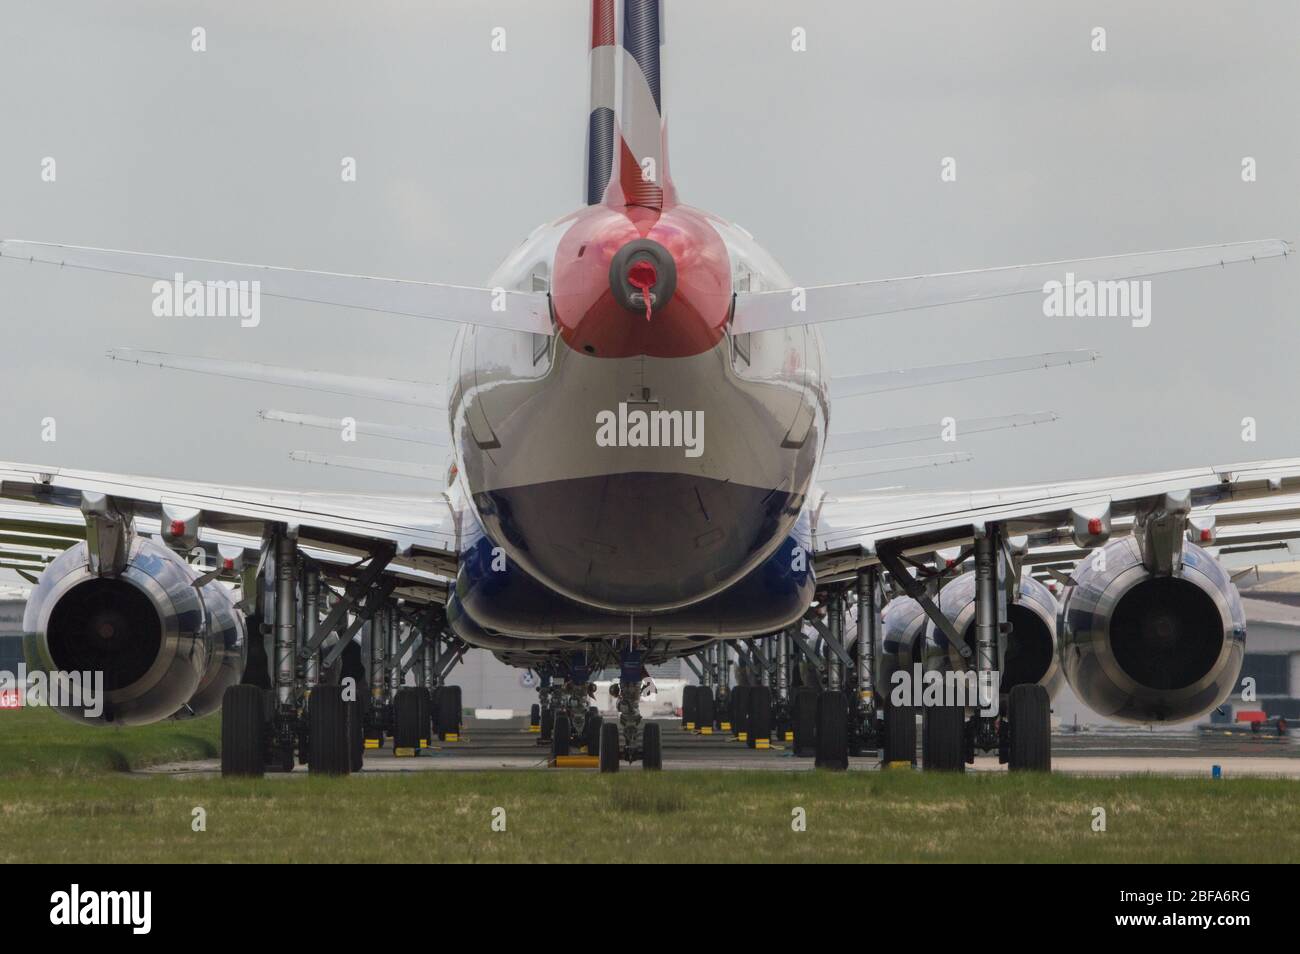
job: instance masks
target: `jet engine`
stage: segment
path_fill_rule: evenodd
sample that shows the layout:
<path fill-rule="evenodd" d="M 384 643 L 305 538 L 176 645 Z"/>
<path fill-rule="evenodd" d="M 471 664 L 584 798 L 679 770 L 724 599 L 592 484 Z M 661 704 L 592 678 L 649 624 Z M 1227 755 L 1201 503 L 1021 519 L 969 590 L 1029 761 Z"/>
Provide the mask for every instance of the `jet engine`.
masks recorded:
<path fill-rule="evenodd" d="M 176 719 L 195 718 L 210 714 L 220 709 L 226 688 L 239 683 L 242 678 L 247 656 L 247 628 L 243 613 L 237 607 L 229 591 L 220 583 L 213 580 L 201 588 L 200 592 L 204 605 L 211 646 L 211 658 L 194 696 L 174 714 Z"/>
<path fill-rule="evenodd" d="M 892 675 L 897 671 L 911 672 L 913 664 L 922 661 L 922 649 L 927 618 L 920 604 L 908 597 L 900 596 L 888 602 L 883 609 L 881 622 L 882 647 L 877 669 L 877 686 L 886 692 L 892 685 Z"/>
<path fill-rule="evenodd" d="M 1057 650 L 1057 601 L 1047 586 L 1023 574 L 1017 599 L 1007 605 L 1007 621 L 1010 626 L 1010 633 L 998 639 L 1002 651 L 1000 688 L 1005 694 L 1016 684 L 1035 683 L 1045 686 L 1050 697 L 1054 697 L 1062 682 L 1062 673 Z M 963 666 L 957 651 L 942 632 L 927 620 L 924 656 L 926 668 L 954 669 L 973 668 L 976 647 L 975 608 L 975 572 L 968 572 L 948 583 L 940 591 L 939 606 L 972 651 L 971 663 Z"/>
<path fill-rule="evenodd" d="M 52 707 L 74 721 L 131 725 L 152 723 L 176 714 L 199 715 L 218 708 L 224 688 L 241 675 L 246 645 L 243 619 L 219 583 L 210 582 L 200 590 L 193 585 L 197 574 L 185 561 L 157 541 L 131 535 L 126 543 L 125 560 L 117 574 L 96 574 L 85 543 L 71 547 L 46 567 L 26 606 L 24 617 L 25 654 L 29 670 L 74 674 L 102 674 L 102 712 L 88 713 L 86 700 L 49 699 Z"/>
<path fill-rule="evenodd" d="M 1101 716 L 1128 722 L 1181 721 L 1196 718 L 1221 704 L 1231 692 L 1241 670 L 1245 644 L 1245 619 L 1240 597 L 1227 572 L 1208 552 L 1189 542 L 1182 542 L 1181 561 L 1159 576 L 1145 566 L 1136 537 L 1114 540 L 1079 563 L 1063 595 L 1060 615 L 1061 661 L 1067 679 L 1079 698 Z"/>

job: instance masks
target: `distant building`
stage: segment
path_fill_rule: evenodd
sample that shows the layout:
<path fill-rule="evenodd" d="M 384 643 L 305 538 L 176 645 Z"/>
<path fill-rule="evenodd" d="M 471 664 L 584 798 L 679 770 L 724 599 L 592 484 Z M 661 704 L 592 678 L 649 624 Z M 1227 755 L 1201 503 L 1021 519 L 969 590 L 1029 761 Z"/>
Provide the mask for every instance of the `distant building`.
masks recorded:
<path fill-rule="evenodd" d="M 1237 691 L 1230 700 L 1234 710 L 1262 710 L 1270 717 L 1281 716 L 1292 722 L 1300 722 L 1300 606 L 1264 599 L 1247 597 L 1242 599 L 1247 619 L 1247 650 Z M 1241 699 L 1242 680 L 1254 678 L 1255 702 Z"/>

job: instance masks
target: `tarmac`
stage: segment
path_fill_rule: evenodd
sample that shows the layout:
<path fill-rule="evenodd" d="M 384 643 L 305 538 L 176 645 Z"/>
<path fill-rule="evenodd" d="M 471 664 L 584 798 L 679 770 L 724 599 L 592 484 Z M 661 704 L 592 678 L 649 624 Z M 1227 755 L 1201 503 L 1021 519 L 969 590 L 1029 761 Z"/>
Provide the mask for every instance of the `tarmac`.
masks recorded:
<path fill-rule="evenodd" d="M 1210 778 L 1216 765 L 1223 777 L 1286 777 L 1300 780 L 1300 735 L 1265 734 L 1151 731 L 1112 729 L 1053 732 L 1053 771 L 1066 774 L 1103 776 L 1152 775 Z M 396 757 L 391 746 L 366 752 L 363 773 L 438 771 L 529 770 L 596 772 L 596 768 L 556 769 L 549 765 L 550 747 L 539 743 L 539 735 L 530 731 L 525 720 L 468 721 L 457 742 L 436 742 L 415 757 Z M 768 750 L 751 749 L 727 733 L 699 734 L 683 730 L 678 720 L 662 721 L 664 770 L 812 771 L 814 758 L 796 756 L 790 743 L 774 742 Z M 142 774 L 201 775 L 220 773 L 219 760 L 167 763 L 141 770 Z M 967 771 L 986 772 L 1007 771 L 994 756 L 978 756 Z M 850 758 L 850 771 L 877 771 L 882 768 L 875 754 Z M 620 771 L 641 771 L 640 764 L 621 763 Z M 292 775 L 306 774 L 306 766 L 299 766 Z"/>

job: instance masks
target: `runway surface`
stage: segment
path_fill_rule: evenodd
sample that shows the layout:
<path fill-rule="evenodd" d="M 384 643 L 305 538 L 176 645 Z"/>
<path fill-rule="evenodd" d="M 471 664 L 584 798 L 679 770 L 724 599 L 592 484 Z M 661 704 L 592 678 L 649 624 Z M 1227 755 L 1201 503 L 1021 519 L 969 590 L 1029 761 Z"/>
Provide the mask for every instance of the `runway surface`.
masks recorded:
<path fill-rule="evenodd" d="M 1193 730 L 1185 732 L 1146 732 L 1138 730 L 1061 731 L 1053 735 L 1053 771 L 1070 774 L 1111 776 L 1149 774 L 1208 778 L 1217 764 L 1224 777 L 1286 777 L 1300 779 L 1300 736 L 1205 735 Z M 366 752 L 364 772 L 469 771 L 494 770 L 548 770 L 549 746 L 540 745 L 523 720 L 467 723 L 459 742 L 437 742 L 418 757 L 395 758 L 391 747 Z M 789 743 L 776 743 L 767 751 L 751 749 L 723 733 L 702 735 L 685 732 L 676 720 L 663 724 L 664 768 L 669 771 L 698 770 L 813 771 L 813 758 L 795 756 Z M 200 775 L 220 772 L 217 759 L 163 764 L 142 770 L 144 774 Z M 978 756 L 970 771 L 1007 771 L 994 756 Z M 877 757 L 851 758 L 850 771 L 880 771 Z M 623 763 L 621 770 L 640 771 L 640 765 Z M 300 765 L 292 775 L 306 775 L 306 768 Z M 593 769 L 563 769 L 562 771 L 597 771 Z"/>

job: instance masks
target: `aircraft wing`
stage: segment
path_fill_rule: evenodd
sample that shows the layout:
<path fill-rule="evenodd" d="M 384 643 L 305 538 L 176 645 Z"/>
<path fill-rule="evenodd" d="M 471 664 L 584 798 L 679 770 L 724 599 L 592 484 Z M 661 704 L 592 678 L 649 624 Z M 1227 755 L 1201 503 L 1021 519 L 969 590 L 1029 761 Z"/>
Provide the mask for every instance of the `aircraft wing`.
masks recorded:
<path fill-rule="evenodd" d="M 1001 524 L 1008 535 L 1026 535 L 1037 546 L 1089 536 L 1089 521 L 1102 520 L 1108 533 L 1142 510 L 1166 503 L 1188 507 L 1192 517 L 1222 511 L 1226 522 L 1235 524 L 1283 520 L 1298 506 L 1294 497 L 1300 490 L 1300 458 L 1275 460 L 972 492 L 825 494 L 814 500 L 815 561 L 819 580 L 827 580 L 879 562 L 877 555 L 883 546 L 903 555 L 918 555 L 970 543 L 978 527 L 993 522 Z"/>
<path fill-rule="evenodd" d="M 163 521 L 181 513 L 198 524 L 201 534 L 258 547 L 268 524 L 283 524 L 297 530 L 300 545 L 327 552 L 340 562 L 357 562 L 383 548 L 392 553 L 391 569 L 444 578 L 455 577 L 458 555 L 455 522 L 448 502 L 440 495 L 390 495 L 343 493 L 306 493 L 180 481 L 0 462 L 0 496 L 26 505 L 0 504 L 0 540 L 21 540 L 26 535 L 66 542 L 85 537 L 85 525 L 80 509 L 86 497 L 108 496 L 145 521 Z"/>
<path fill-rule="evenodd" d="M 8 239 L 0 241 L 0 261 L 18 264 L 36 264 L 109 273 L 168 282 L 256 282 L 261 296 L 354 308 L 402 316 L 442 320 L 548 335 L 552 333 L 549 298 L 546 294 L 317 271 L 145 253 Z"/>

